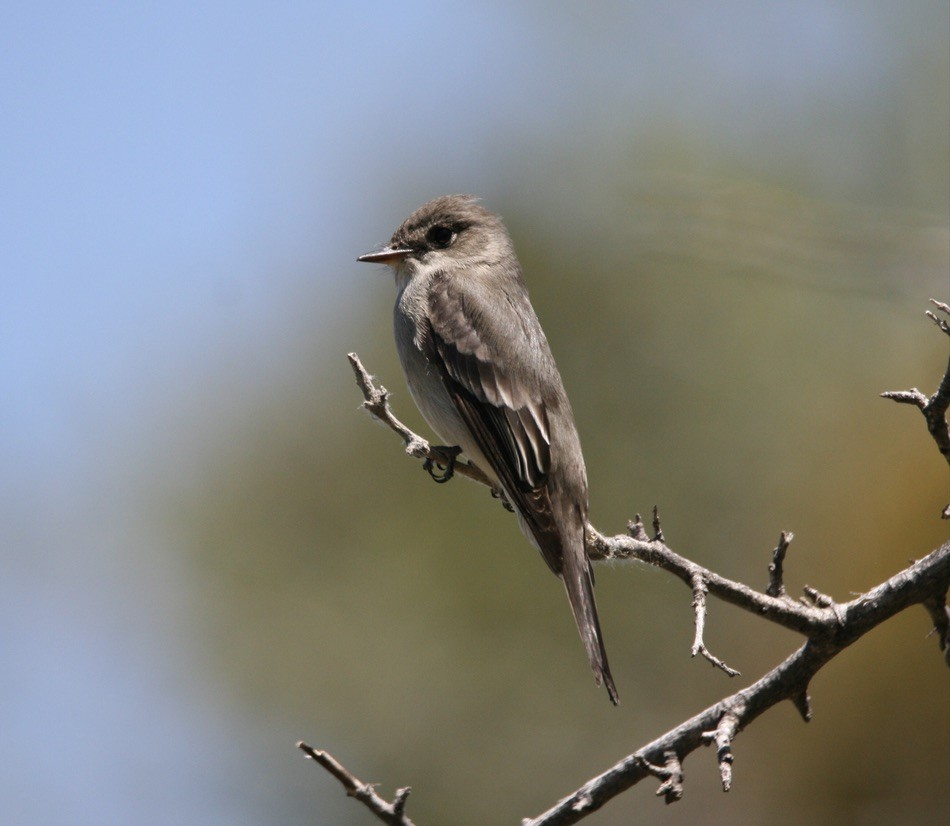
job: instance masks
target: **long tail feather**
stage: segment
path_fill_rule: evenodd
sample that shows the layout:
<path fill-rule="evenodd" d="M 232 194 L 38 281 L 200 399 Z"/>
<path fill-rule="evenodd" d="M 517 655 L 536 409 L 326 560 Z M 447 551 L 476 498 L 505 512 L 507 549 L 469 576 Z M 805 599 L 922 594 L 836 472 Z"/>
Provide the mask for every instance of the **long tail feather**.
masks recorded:
<path fill-rule="evenodd" d="M 598 685 L 604 684 L 613 705 L 619 704 L 619 697 L 609 668 L 595 603 L 591 570 L 585 554 L 580 565 L 565 565 L 562 577 L 572 609 L 577 627 Z"/>

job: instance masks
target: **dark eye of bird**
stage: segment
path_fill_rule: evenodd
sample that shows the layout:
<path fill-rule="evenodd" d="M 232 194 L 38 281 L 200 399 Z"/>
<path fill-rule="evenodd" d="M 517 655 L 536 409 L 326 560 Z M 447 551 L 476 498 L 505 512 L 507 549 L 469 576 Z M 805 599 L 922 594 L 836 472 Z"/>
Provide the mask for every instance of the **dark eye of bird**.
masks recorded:
<path fill-rule="evenodd" d="M 447 247 L 455 240 L 456 234 L 451 228 L 443 225 L 435 225 L 427 233 L 426 237 L 428 241 L 433 247 L 442 249 Z"/>

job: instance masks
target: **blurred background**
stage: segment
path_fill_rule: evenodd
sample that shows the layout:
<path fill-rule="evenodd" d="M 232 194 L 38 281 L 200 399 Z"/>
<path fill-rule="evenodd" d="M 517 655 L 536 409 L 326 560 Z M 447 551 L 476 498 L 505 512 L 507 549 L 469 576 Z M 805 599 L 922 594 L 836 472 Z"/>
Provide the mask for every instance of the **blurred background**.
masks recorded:
<path fill-rule="evenodd" d="M 945 1 L 489 3 L 8 3 L 0 11 L 0 727 L 0 821 L 5 824 L 370 824 L 374 819 L 293 747 L 298 738 L 327 749 L 386 796 L 411 784 L 409 811 L 419 824 L 516 824 L 710 703 L 759 677 L 799 646 L 799 638 L 712 600 L 706 642 L 743 675 L 733 680 L 689 655 L 692 621 L 689 592 L 668 575 L 633 564 L 598 567 L 598 603 L 622 703 L 614 710 L 592 680 L 561 588 L 497 502 L 465 480 L 437 487 L 364 412 L 345 355 L 354 350 L 392 392 L 396 414 L 427 435 L 406 391 L 391 342 L 389 271 L 355 263 L 431 196 L 468 191 L 505 216 L 574 405 L 590 474 L 592 522 L 609 534 L 658 503 L 672 547 L 727 576 L 764 588 L 770 551 L 783 528 L 796 532 L 786 568 L 791 590 L 810 584 L 842 600 L 883 580 L 946 539 L 947 470 L 916 411 L 877 398 L 883 389 L 934 388 L 946 363 L 946 341 L 923 316 L 929 297 L 947 298 L 950 257 L 950 12 Z M 913 609 L 881 627 L 823 670 L 813 684 L 814 718 L 806 727 L 790 705 L 770 711 L 736 741 L 735 788 L 724 796 L 711 750 L 687 759 L 685 800 L 664 808 L 647 782 L 585 821 L 594 824 L 881 824 L 937 821 L 950 807 L 947 678 L 923 610 Z"/>

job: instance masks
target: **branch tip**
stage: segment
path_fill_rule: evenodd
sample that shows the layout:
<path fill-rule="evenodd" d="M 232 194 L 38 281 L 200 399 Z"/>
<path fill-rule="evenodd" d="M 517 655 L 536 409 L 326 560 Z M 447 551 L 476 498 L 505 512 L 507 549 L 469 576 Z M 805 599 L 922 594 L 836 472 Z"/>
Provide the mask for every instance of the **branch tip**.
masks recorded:
<path fill-rule="evenodd" d="M 410 790 L 408 786 L 397 791 L 393 803 L 388 802 L 377 794 L 373 783 L 365 783 L 357 778 L 331 755 L 325 751 L 315 749 L 301 740 L 295 744 L 309 759 L 313 759 L 339 781 L 348 795 L 362 803 L 380 820 L 392 826 L 414 826 L 413 822 L 403 813 Z"/>
<path fill-rule="evenodd" d="M 924 314 L 930 319 L 945 333 L 950 335 L 950 324 L 945 318 L 944 320 L 928 309 Z M 931 298 L 930 301 L 939 311 L 950 316 L 950 305 Z"/>
<path fill-rule="evenodd" d="M 628 533 L 634 540 L 646 542 L 651 540 L 647 534 L 640 514 L 637 513 L 634 521 L 628 521 L 627 527 Z"/>
<path fill-rule="evenodd" d="M 772 551 L 772 562 L 768 565 L 769 577 L 769 583 L 766 589 L 766 595 L 776 598 L 784 598 L 787 594 L 784 583 L 784 573 L 783 566 L 787 550 L 795 535 L 789 531 L 782 531 L 777 545 Z"/>
<path fill-rule="evenodd" d="M 652 511 L 653 516 L 652 521 L 654 533 L 653 541 L 656 542 L 665 544 L 665 538 L 662 529 L 659 515 L 658 506 L 654 504 Z"/>
<path fill-rule="evenodd" d="M 738 676 L 740 672 L 732 668 L 709 651 L 704 642 L 704 630 L 707 607 L 706 597 L 708 592 L 708 586 L 702 573 L 696 571 L 691 578 L 691 586 L 693 595 L 694 623 L 695 630 L 693 644 L 691 648 L 691 656 L 695 657 L 700 654 L 715 667 L 720 669 L 731 677 Z"/>
<path fill-rule="evenodd" d="M 393 812 L 398 816 L 403 816 L 406 802 L 412 790 L 409 786 L 397 789 L 393 804 Z"/>
<path fill-rule="evenodd" d="M 715 743 L 722 787 L 724 792 L 729 792 L 732 782 L 732 766 L 734 759 L 731 747 L 732 740 L 739 729 L 740 721 L 738 713 L 731 710 L 723 713 L 715 731 L 703 732 L 702 739 L 708 743 Z"/>
<path fill-rule="evenodd" d="M 950 362 L 935 393 L 929 398 L 916 388 L 906 391 L 889 391 L 880 395 L 900 403 L 911 404 L 920 409 L 926 420 L 928 431 L 946 460 L 950 464 L 950 428 L 947 421 L 947 412 L 950 407 Z M 950 335 L 950 322 L 927 309 L 924 314 L 945 333 Z M 943 314 L 950 316 L 950 305 L 930 298 L 931 303 Z"/>
<path fill-rule="evenodd" d="M 928 398 L 916 387 L 906 391 L 886 391 L 881 393 L 880 396 L 894 401 L 898 403 L 909 404 L 913 405 L 922 410 L 926 409 Z"/>
<path fill-rule="evenodd" d="M 811 700 L 807 693 L 807 689 L 803 689 L 800 693 L 794 695 L 790 698 L 795 707 L 798 711 L 804 722 L 809 723 L 812 718 L 812 713 Z"/>

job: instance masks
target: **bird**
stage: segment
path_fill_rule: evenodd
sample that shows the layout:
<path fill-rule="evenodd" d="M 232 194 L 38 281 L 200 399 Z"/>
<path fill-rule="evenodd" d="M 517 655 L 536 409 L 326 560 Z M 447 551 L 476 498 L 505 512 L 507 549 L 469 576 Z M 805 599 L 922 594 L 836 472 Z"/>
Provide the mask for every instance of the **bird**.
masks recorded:
<path fill-rule="evenodd" d="M 549 345 L 533 307 L 510 234 L 501 219 L 469 195 L 447 195 L 430 200 L 411 214 L 394 233 L 387 245 L 358 257 L 358 262 L 387 264 L 393 271 L 396 287 L 393 319 L 396 348 L 412 398 L 425 420 L 446 445 L 455 448 L 444 474 L 450 477 L 458 450 L 487 477 L 516 514 L 520 528 L 564 586 L 597 685 L 603 684 L 614 706 L 620 701 L 609 667 L 594 597 L 594 577 L 585 537 L 589 506 L 586 469 L 572 409 Z"/>

